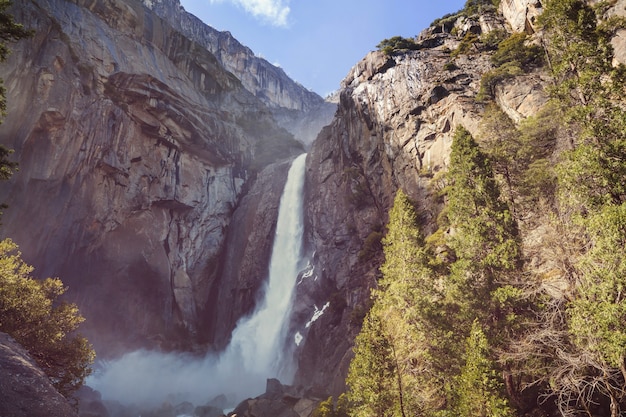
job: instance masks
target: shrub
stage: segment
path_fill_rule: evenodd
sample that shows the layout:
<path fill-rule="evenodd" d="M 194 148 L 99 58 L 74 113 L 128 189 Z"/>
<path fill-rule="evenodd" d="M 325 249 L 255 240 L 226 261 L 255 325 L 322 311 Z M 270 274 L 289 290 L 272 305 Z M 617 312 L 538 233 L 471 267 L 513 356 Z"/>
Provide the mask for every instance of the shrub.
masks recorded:
<path fill-rule="evenodd" d="M 389 55 L 396 51 L 401 50 L 415 50 L 419 48 L 419 45 L 415 43 L 413 39 L 408 38 L 404 38 L 400 36 L 396 36 L 389 39 L 385 39 L 378 44 L 377 48 L 382 51 L 387 55 Z"/>
<path fill-rule="evenodd" d="M 496 50 L 499 46 L 501 42 L 507 39 L 508 34 L 505 30 L 498 29 L 482 34 L 480 40 L 486 50 Z"/>
<path fill-rule="evenodd" d="M 57 301 L 66 289 L 58 278 L 50 278 L 40 281 L 30 277 L 33 267 L 26 264 L 23 260 L 16 244 L 9 239 L 0 241 L 0 331 L 7 333 L 26 348 L 60 393 L 67 397 L 82 385 L 85 378 L 92 372 L 90 367 L 95 357 L 93 349 L 86 339 L 74 333 L 83 320 L 76 305 Z"/>
<path fill-rule="evenodd" d="M 528 69 L 533 66 L 541 65 L 542 61 L 542 51 L 540 47 L 536 45 L 526 45 L 527 37 L 526 33 L 514 33 L 506 39 L 499 43 L 496 52 L 491 56 L 491 61 L 494 66 L 499 67 L 508 63 L 516 63 L 521 69 Z"/>
<path fill-rule="evenodd" d="M 467 32 L 458 46 L 457 49 L 452 52 L 451 56 L 454 58 L 462 54 L 468 54 L 474 44 L 480 40 L 477 35 L 471 32 Z"/>

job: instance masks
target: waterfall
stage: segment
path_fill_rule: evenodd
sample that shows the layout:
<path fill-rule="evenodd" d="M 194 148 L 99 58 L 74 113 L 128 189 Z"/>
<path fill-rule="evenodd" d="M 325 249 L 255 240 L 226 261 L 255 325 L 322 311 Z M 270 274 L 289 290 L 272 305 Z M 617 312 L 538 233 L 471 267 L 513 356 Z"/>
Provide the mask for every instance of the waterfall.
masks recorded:
<path fill-rule="evenodd" d="M 303 227 L 303 209 L 302 196 L 304 181 L 306 154 L 302 154 L 294 160 L 288 174 L 284 190 L 280 200 L 279 210 L 270 263 L 268 280 L 263 291 L 263 296 L 253 314 L 240 320 L 232 334 L 231 342 L 221 358 L 229 365 L 237 363 L 249 378 L 260 378 L 263 384 L 268 377 L 278 378 L 285 382 L 291 382 L 293 374 L 290 358 L 284 358 L 283 352 L 286 336 L 286 327 L 291 309 L 292 297 L 298 273 L 301 254 Z"/>
<path fill-rule="evenodd" d="M 221 353 L 200 358 L 185 354 L 152 352 L 141 350 L 129 353 L 114 361 L 107 363 L 103 370 L 88 379 L 88 385 L 100 391 L 104 398 L 128 404 L 161 404 L 166 397 L 170 401 L 191 401 L 197 404 L 203 404 L 222 393 L 237 401 L 264 393 L 267 378 L 278 378 L 284 383 L 290 383 L 294 373 L 291 354 L 286 348 L 286 334 L 300 261 L 303 229 L 303 193 L 306 153 L 294 160 L 290 168 L 284 190 L 280 200 L 279 211 L 270 264 L 268 279 L 260 295 L 257 307 L 250 316 L 242 318 L 237 324 L 227 348 Z"/>

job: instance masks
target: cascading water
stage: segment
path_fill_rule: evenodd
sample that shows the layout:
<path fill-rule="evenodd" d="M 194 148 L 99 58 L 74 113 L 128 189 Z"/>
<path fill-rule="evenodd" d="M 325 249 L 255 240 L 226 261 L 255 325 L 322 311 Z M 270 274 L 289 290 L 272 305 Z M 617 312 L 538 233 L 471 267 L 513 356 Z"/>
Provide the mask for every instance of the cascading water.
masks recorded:
<path fill-rule="evenodd" d="M 281 197 L 267 284 L 264 289 L 264 296 L 252 315 L 239 321 L 232 335 L 231 341 L 223 355 L 224 363 L 240 365 L 244 374 L 251 378 L 261 378 L 263 384 L 268 377 L 279 378 L 288 383 L 294 375 L 289 358 L 284 358 L 283 354 L 287 321 L 291 310 L 292 296 L 296 281 L 301 253 L 303 226 L 302 216 L 303 211 L 302 194 L 304 179 L 306 154 L 302 154 L 294 160 L 288 174 L 287 181 Z"/>
<path fill-rule="evenodd" d="M 230 344 L 221 354 L 198 358 L 180 354 L 164 354 L 156 352 L 138 351 L 127 354 L 118 360 L 108 364 L 103 371 L 88 380 L 88 385 L 100 391 L 105 399 L 110 399 L 130 404 L 156 404 L 175 395 L 178 400 L 186 400 L 201 404 L 220 394 L 233 395 L 238 400 L 261 394 L 265 388 L 266 378 L 278 378 L 284 383 L 290 383 L 294 372 L 291 355 L 285 353 L 287 325 L 291 310 L 292 298 L 298 273 L 301 254 L 303 227 L 303 193 L 306 153 L 294 159 L 289 171 L 285 187 L 281 197 L 268 278 L 258 305 L 253 314 L 240 320 L 233 332 Z"/>

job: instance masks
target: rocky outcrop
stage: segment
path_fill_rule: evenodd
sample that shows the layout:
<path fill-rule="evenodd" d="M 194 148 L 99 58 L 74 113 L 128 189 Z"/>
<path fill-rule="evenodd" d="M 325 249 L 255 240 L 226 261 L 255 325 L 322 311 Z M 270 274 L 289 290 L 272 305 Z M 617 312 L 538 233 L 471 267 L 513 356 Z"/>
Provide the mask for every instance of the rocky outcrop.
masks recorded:
<path fill-rule="evenodd" d="M 69 289 L 68 296 L 78 304 L 87 319 L 85 333 L 102 355 L 138 346 L 187 347 L 200 339 L 211 340 L 211 334 L 201 334 L 199 323 L 211 322 L 209 300 L 213 299 L 220 258 L 231 216 L 247 184 L 264 166 L 303 151 L 289 133 L 277 126 L 267 106 L 246 90 L 235 76 L 224 68 L 212 53 L 181 34 L 138 2 L 128 0 L 27 0 L 14 9 L 16 19 L 35 30 L 35 36 L 13 46 L 14 52 L 0 70 L 6 86 L 10 110 L 0 129 L 0 141 L 14 151 L 21 167 L 9 183 L 2 183 L 0 198 L 10 205 L 3 218 L 2 236 L 10 236 L 19 244 L 26 260 L 36 267 L 37 276 L 60 276 Z"/>
<path fill-rule="evenodd" d="M 620 64 L 626 65 L 626 29 L 623 28 L 618 30 L 613 38 L 611 43 L 614 50 L 614 57 L 613 64 L 616 66 Z M 618 16 L 616 17 L 626 18 L 626 0 L 617 0 L 607 12 L 607 17 Z"/>
<path fill-rule="evenodd" d="M 516 123 L 518 123 L 527 117 L 532 115 L 547 102 L 549 97 L 544 88 L 549 82 L 549 77 L 544 72 L 536 71 L 533 73 L 505 80 L 496 86 L 496 101 L 500 108 Z"/>
<path fill-rule="evenodd" d="M 334 114 L 337 104 L 325 100 L 318 95 L 289 78 L 282 69 L 255 55 L 253 51 L 243 45 L 228 32 L 220 32 L 206 25 L 194 16 L 186 12 L 177 0 L 142 0 L 145 5 L 174 26 L 180 32 L 211 52 L 225 68 L 236 76 L 247 90 L 251 92 L 269 107 L 280 124 L 308 146 L 315 139 L 321 128 L 329 123 Z"/>
<path fill-rule="evenodd" d="M 503 16 L 507 21 L 512 31 L 517 32 L 521 32 L 534 33 L 537 28 L 537 19 L 542 11 L 542 5 L 540 0 L 501 0 L 499 8 Z"/>
<path fill-rule="evenodd" d="M 0 370 L 2 374 L 0 378 L 0 416 L 15 417 L 77 417 L 76 412 L 70 403 L 55 389 L 47 376 L 38 366 L 26 350 L 7 334 L 0 332 Z"/>
<path fill-rule="evenodd" d="M 311 393 L 303 393 L 293 387 L 282 385 L 277 379 L 268 379 L 265 393 L 258 397 L 244 401 L 236 407 L 230 415 L 245 417 L 275 416 L 282 417 L 309 417 L 323 398 L 314 397 Z"/>
<path fill-rule="evenodd" d="M 443 69 L 450 60 L 449 49 L 443 43 L 437 47 L 387 56 L 379 52 L 371 53 L 355 67 L 344 81 L 339 108 L 333 123 L 322 131 L 310 152 L 307 200 L 308 242 L 312 258 L 314 281 L 317 287 L 309 315 L 329 302 L 325 312 L 305 330 L 305 323 L 298 323 L 300 329 L 306 332 L 305 342 L 299 352 L 300 359 L 297 383 L 312 378 L 313 385 L 324 386 L 336 394 L 343 390 L 343 382 L 351 356 L 351 343 L 368 308 L 370 289 L 375 286 L 380 262 L 380 239 L 386 220 L 386 215 L 398 187 L 402 187 L 418 202 L 427 224 L 436 216 L 436 205 L 430 195 L 429 180 L 433 174 L 445 168 L 455 126 L 461 124 L 476 132 L 481 108 L 473 98 L 479 85 L 481 73 L 490 67 L 485 56 L 459 57 L 453 70 Z"/>

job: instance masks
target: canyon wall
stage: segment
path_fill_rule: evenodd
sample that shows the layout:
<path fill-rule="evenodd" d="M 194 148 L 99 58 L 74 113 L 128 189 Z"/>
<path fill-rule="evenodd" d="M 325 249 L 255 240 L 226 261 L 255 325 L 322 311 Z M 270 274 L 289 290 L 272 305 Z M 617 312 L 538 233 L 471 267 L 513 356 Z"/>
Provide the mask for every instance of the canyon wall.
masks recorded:
<path fill-rule="evenodd" d="M 20 170 L 0 187 L 1 200 L 10 204 L 3 217 L 2 236 L 10 236 L 19 244 L 25 259 L 36 267 L 36 276 L 60 276 L 68 287 L 69 298 L 77 303 L 88 320 L 83 330 L 101 353 L 114 353 L 136 347 L 188 348 L 201 342 L 211 342 L 217 287 L 224 244 L 234 209 L 262 169 L 275 162 L 287 160 L 302 152 L 302 144 L 277 124 L 268 105 L 253 94 L 203 46 L 184 35 L 139 2 L 130 0 L 27 0 L 12 8 L 16 20 L 35 30 L 34 37 L 12 45 L 13 52 L 0 70 L 6 86 L 9 109 L 0 130 L 0 142 L 13 150 Z M 294 90 L 294 98 L 285 93 L 284 102 L 304 108 L 300 100 L 313 95 Z M 242 301 L 244 310 L 254 303 L 254 294 Z"/>
<path fill-rule="evenodd" d="M 205 48 L 215 56 L 225 69 L 231 72 L 242 82 L 243 86 L 269 107 L 279 124 L 308 146 L 313 142 L 321 128 L 330 122 L 336 109 L 336 104 L 326 101 L 314 92 L 308 90 L 287 76 L 285 72 L 257 55 L 249 48 L 243 45 L 227 31 L 221 32 L 205 24 L 196 17 L 184 11 L 178 0 L 142 0 L 144 4 L 158 15 L 172 24 L 175 29 Z"/>
<path fill-rule="evenodd" d="M 370 290 L 375 288 L 382 259 L 381 237 L 384 233 L 388 212 L 398 188 L 402 188 L 416 204 L 423 233 L 427 235 L 433 232 L 442 203 L 435 197 L 440 185 L 436 176 L 447 168 L 451 142 L 457 126 L 462 125 L 478 138 L 484 103 L 476 100 L 482 75 L 492 68 L 488 53 L 459 54 L 455 59 L 452 54 L 468 31 L 479 34 L 507 27 L 507 22 L 501 15 L 490 14 L 475 18 L 459 17 L 454 24 L 456 36 L 435 27 L 426 30 L 417 38 L 418 50 L 391 53 L 372 52 L 354 67 L 342 83 L 341 97 L 335 120 L 323 129 L 309 153 L 307 187 L 307 242 L 311 261 L 310 278 L 300 283 L 299 298 L 309 298 L 309 314 L 294 315 L 293 327 L 306 335 L 305 342 L 298 348 L 299 366 L 295 384 L 309 384 L 337 395 L 345 390 L 344 381 L 352 355 L 351 346 L 370 305 Z M 511 80 L 497 92 L 496 100 L 503 110 L 521 119 L 534 113 L 547 99 L 543 89 L 546 78 L 540 74 L 529 74 Z M 324 313 L 311 323 L 307 321 L 320 306 L 326 306 Z"/>

